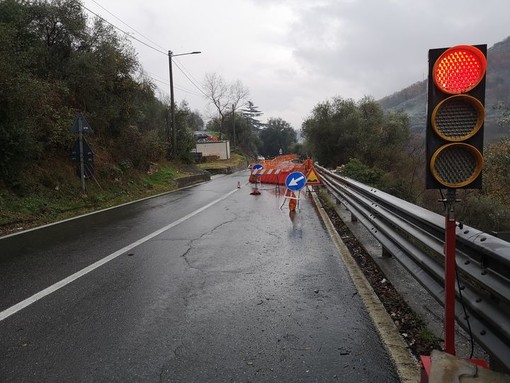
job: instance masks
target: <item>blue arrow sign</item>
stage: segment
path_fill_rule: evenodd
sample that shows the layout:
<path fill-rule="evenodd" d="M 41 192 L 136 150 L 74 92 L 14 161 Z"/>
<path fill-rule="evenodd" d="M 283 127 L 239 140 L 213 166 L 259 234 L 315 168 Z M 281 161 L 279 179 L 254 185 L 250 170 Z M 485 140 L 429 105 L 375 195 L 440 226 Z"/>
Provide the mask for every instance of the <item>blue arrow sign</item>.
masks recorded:
<path fill-rule="evenodd" d="M 304 174 L 300 172 L 292 172 L 286 177 L 285 184 L 288 189 L 292 191 L 298 191 L 302 189 L 305 186 L 306 182 L 306 178 Z"/>
<path fill-rule="evenodd" d="M 252 171 L 257 171 L 262 170 L 264 169 L 263 165 L 262 165 L 259 163 L 258 163 L 253 166 Z M 254 176 L 259 177 L 263 174 L 257 173 L 255 173 Z"/>

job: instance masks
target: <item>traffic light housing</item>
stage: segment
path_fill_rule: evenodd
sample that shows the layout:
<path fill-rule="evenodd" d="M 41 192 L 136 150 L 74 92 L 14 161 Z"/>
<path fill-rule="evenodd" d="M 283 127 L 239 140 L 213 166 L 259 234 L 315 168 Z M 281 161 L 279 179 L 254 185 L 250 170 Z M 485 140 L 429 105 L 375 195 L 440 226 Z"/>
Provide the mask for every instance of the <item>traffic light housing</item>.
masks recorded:
<path fill-rule="evenodd" d="M 483 130 L 485 114 L 486 53 L 487 49 L 486 45 L 462 45 L 453 47 L 429 50 L 428 98 L 426 134 L 426 154 L 427 158 L 426 173 L 426 189 L 460 188 L 480 189 L 482 185 L 483 151 Z"/>

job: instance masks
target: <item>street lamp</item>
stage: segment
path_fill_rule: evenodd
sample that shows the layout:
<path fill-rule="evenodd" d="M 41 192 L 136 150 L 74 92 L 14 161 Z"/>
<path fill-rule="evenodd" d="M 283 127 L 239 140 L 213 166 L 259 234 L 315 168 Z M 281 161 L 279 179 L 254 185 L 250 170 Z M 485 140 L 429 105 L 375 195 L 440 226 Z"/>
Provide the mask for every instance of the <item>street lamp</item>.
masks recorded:
<path fill-rule="evenodd" d="M 175 54 L 170 50 L 168 51 L 169 65 L 170 89 L 170 96 L 171 100 L 170 111 L 171 116 L 170 117 L 171 122 L 172 138 L 172 149 L 173 159 L 175 160 L 177 156 L 177 150 L 176 146 L 177 140 L 175 121 L 174 96 L 173 78 L 172 65 L 172 57 L 187 55 L 199 54 L 202 52 L 197 51 L 185 53 Z"/>

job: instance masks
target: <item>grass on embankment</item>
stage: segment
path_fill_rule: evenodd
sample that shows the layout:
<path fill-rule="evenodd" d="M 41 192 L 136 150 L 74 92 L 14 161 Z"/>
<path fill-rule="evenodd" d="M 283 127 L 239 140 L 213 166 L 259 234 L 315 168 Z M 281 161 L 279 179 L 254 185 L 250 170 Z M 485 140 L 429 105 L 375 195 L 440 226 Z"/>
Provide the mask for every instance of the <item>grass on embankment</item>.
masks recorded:
<path fill-rule="evenodd" d="M 100 169 L 96 169 L 95 178 L 86 180 L 86 193 L 82 192 L 81 181 L 76 172 L 75 165 L 54 161 L 29 170 L 20 175 L 18 185 L 14 190 L 0 187 L 0 236 L 65 219 L 173 190 L 177 188 L 177 179 L 202 172 L 201 168 L 212 168 L 233 167 L 243 165 L 247 162 L 242 155 L 234 154 L 230 160 L 225 161 L 219 160 L 213 163 L 199 164 L 202 166 L 176 164 L 171 162 L 152 164 L 148 172 L 139 171 L 132 168 L 124 169 L 113 165 L 103 164 Z"/>

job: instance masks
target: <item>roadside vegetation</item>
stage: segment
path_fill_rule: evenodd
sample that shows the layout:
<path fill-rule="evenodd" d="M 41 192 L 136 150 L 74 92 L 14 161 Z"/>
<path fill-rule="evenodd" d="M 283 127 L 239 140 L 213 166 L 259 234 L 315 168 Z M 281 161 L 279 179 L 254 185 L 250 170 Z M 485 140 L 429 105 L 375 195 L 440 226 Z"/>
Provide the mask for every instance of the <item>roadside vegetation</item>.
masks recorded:
<path fill-rule="evenodd" d="M 175 106 L 176 148 L 172 147 L 169 100 L 157 97 L 155 82 L 144 70 L 128 37 L 120 34 L 104 20 L 89 16 L 78 0 L 43 0 L 37 1 L 5 0 L 0 2 L 0 176 L 0 226 L 37 220 L 37 216 L 51 218 L 60 217 L 63 211 L 80 211 L 81 207 L 61 207 L 58 199 L 75 198 L 77 206 L 97 207 L 97 201 L 120 201 L 163 190 L 159 186 L 170 182 L 153 181 L 152 177 L 170 178 L 192 163 L 192 150 L 195 146 L 194 132 L 204 130 L 215 133 L 218 139 L 228 139 L 236 153 L 245 157 L 245 161 L 258 155 L 270 158 L 282 152 L 308 156 L 328 167 L 340 169 L 344 174 L 417 204 L 441 213 L 444 206 L 436 201 L 441 197 L 437 191 L 426 191 L 424 186 L 425 170 L 424 138 L 411 129 L 408 115 L 403 112 L 385 110 L 379 102 L 368 96 L 356 101 L 339 96 L 317 103 L 301 127 L 304 142 L 299 142 L 296 128 L 277 116 L 261 121 L 263 113 L 249 97 L 249 90 L 239 80 L 227 81 L 219 74 L 207 73 L 203 82 L 203 93 L 215 112 L 207 120 L 197 111 L 192 111 L 185 101 Z M 510 231 L 510 175 L 509 171 L 510 140 L 505 139 L 487 146 L 485 152 L 484 186 L 481 191 L 459 191 L 458 219 L 485 231 Z M 76 164 L 70 160 L 70 150 L 78 136 L 70 130 L 79 111 L 83 114 L 94 131 L 85 137 L 94 154 L 93 177 L 88 182 L 87 194 L 81 191 Z M 502 130 L 508 130 L 509 118 L 507 109 L 498 122 Z"/>
<path fill-rule="evenodd" d="M 247 161 L 245 157 L 239 154 L 234 154 L 230 160 L 217 160 L 203 163 L 198 166 L 169 162 L 153 163 L 149 170 L 143 172 L 136 169 L 117 170 L 117 178 L 100 181 L 94 178 L 86 181 L 87 188 L 85 193 L 81 193 L 81 183 L 80 178 L 76 176 L 74 166 L 65 166 L 59 169 L 54 169 L 49 175 L 43 167 L 23 175 L 24 185 L 28 188 L 26 193 L 17 194 L 0 189 L 0 236 L 35 227 L 121 204 L 175 190 L 180 184 L 181 180 L 185 181 L 188 177 L 206 173 L 209 170 L 228 170 L 244 168 Z M 64 181 L 59 184 L 58 180 Z"/>
<path fill-rule="evenodd" d="M 317 104 L 310 115 L 303 124 L 302 132 L 305 139 L 305 148 L 321 165 L 338 170 L 344 175 L 383 190 L 393 195 L 442 214 L 444 207 L 438 200 L 442 198 L 438 190 L 425 190 L 425 138 L 410 131 L 408 116 L 402 112 L 384 110 L 378 102 L 368 96 L 358 101 L 336 97 L 330 100 Z M 457 219 L 469 225 L 488 232 L 510 231 L 510 175 L 508 171 L 510 164 L 510 140 L 506 138 L 486 146 L 484 153 L 485 163 L 483 173 L 483 190 L 459 190 L 458 197 L 461 201 L 457 206 Z M 501 120 L 500 124 L 508 124 L 508 120 Z"/>
<path fill-rule="evenodd" d="M 29 2 L 17 0 L 0 1 L 0 156 L 0 235 L 174 189 L 179 178 L 208 169 L 235 168 L 240 162 L 244 165 L 260 151 L 268 152 L 269 139 L 259 138 L 259 132 L 266 127 L 259 119 L 262 113 L 255 104 L 247 99 L 249 92 L 240 81 L 228 82 L 219 75 L 211 74 L 206 76 L 203 90 L 211 104 L 220 108 L 206 125 L 199 111 L 192 111 L 185 101 L 175 106 L 176 146 L 172 148 L 169 99 L 157 98 L 155 81 L 146 74 L 128 37 L 119 33 L 104 20 L 87 15 L 79 0 L 45 0 Z M 229 139 L 235 152 L 229 161 L 210 161 L 194 166 L 192 152 L 195 147 L 194 132 L 203 130 L 207 127 L 221 139 Z M 86 183 L 86 191 L 82 190 L 77 163 L 70 160 L 70 152 L 79 135 L 70 130 L 80 111 L 94 132 L 83 135 L 93 153 L 92 176 Z M 276 119 L 279 123 L 288 126 L 295 136 L 280 142 L 286 153 L 293 149 L 296 134 L 284 120 Z M 208 90 L 208 86 L 223 90 L 219 94 Z"/>

